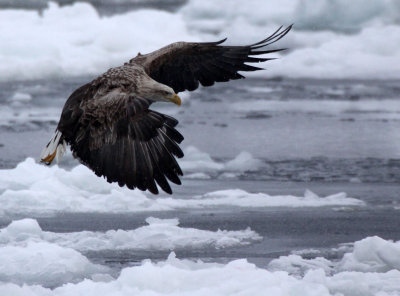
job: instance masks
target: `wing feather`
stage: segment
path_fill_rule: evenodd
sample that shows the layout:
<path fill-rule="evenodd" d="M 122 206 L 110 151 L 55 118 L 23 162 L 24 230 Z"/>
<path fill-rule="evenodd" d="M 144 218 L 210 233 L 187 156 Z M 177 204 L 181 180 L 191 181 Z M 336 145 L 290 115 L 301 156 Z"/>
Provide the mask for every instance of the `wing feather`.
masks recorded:
<path fill-rule="evenodd" d="M 176 93 L 186 90 L 192 91 L 198 88 L 199 83 L 205 86 L 210 86 L 217 82 L 223 82 L 236 79 L 245 78 L 237 71 L 255 71 L 262 70 L 262 68 L 249 65 L 245 63 L 257 63 L 271 60 L 271 58 L 259 58 L 254 56 L 282 51 L 283 49 L 259 50 L 272 44 L 278 41 L 286 35 L 291 29 L 292 25 L 284 29 L 282 26 L 271 35 L 259 42 L 245 46 L 221 46 L 225 39 L 216 42 L 194 43 L 178 42 L 146 55 L 139 55 L 130 61 L 131 64 L 141 65 L 145 70 L 148 75 L 158 82 L 165 84 L 173 88 Z"/>
<path fill-rule="evenodd" d="M 71 95 L 64 108 L 58 128 L 70 145 L 75 157 L 95 172 L 99 176 L 104 176 L 108 182 L 117 182 L 121 186 L 125 185 L 131 189 L 148 190 L 154 194 L 158 193 L 157 183 L 166 192 L 171 194 L 172 191 L 167 179 L 179 185 L 182 172 L 175 157 L 183 157 L 183 153 L 178 145 L 183 140 L 183 136 L 174 128 L 178 123 L 177 119 L 149 109 L 151 101 L 137 97 L 124 91 L 123 87 L 115 87 L 116 80 L 113 80 L 113 88 L 107 89 L 104 85 L 108 83 L 103 80 L 98 85 L 94 82 L 88 84 L 76 94 Z"/>

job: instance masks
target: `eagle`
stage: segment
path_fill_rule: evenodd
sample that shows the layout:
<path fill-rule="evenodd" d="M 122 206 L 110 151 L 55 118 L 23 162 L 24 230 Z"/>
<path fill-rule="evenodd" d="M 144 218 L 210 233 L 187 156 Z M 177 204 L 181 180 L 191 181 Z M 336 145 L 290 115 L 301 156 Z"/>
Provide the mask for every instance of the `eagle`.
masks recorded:
<path fill-rule="evenodd" d="M 138 188 L 143 191 L 147 190 L 154 194 L 158 194 L 158 186 L 167 193 L 173 194 L 168 181 L 180 185 L 183 173 L 176 159 L 185 156 L 179 146 L 184 138 L 175 128 L 179 122 L 172 117 L 150 109 L 151 104 L 158 101 L 181 105 L 181 100 L 177 93 L 187 90 L 192 91 L 198 88 L 200 83 L 204 88 L 215 83 L 244 78 L 238 71 L 255 71 L 263 69 L 248 64 L 264 62 L 273 59 L 259 56 L 284 50 L 284 48 L 276 49 L 264 49 L 282 38 L 291 30 L 292 26 L 286 28 L 280 27 L 271 35 L 259 42 L 245 46 L 227 46 L 221 45 L 226 39 L 215 42 L 176 42 L 148 54 L 139 54 L 124 65 L 110 69 L 90 82 L 76 89 L 70 96 L 64 105 L 60 119 L 53 136 L 42 152 L 40 161 L 48 165 L 52 163 L 55 158 L 58 162 L 69 145 L 74 157 L 90 169 L 98 176 L 103 176 L 110 183 L 117 182 L 121 187 L 126 186 L 130 189 Z"/>

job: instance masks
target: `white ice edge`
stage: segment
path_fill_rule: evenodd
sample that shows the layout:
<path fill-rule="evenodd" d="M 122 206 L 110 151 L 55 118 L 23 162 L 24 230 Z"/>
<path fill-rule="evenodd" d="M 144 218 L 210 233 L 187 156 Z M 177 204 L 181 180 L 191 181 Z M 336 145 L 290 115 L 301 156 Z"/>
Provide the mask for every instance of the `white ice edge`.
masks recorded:
<path fill-rule="evenodd" d="M 119 250 L 155 250 L 160 251 L 184 249 L 217 248 L 217 249 L 241 245 L 246 245 L 263 239 L 260 235 L 248 228 L 244 230 L 231 231 L 219 229 L 215 231 L 204 230 L 193 228 L 179 227 L 179 219 L 161 219 L 150 217 L 146 219 L 147 225 L 130 230 L 109 230 L 105 232 L 82 231 L 78 232 L 62 233 L 43 231 L 36 220 L 32 219 L 26 219 L 14 221 L 4 228 L 0 230 L 0 250 L 6 246 L 19 246 L 24 245 L 29 242 L 45 242 L 80 251 Z"/>
<path fill-rule="evenodd" d="M 44 284 L 47 286 L 57 286 L 71 282 L 78 282 L 93 275 L 100 274 L 107 274 L 110 272 L 109 268 L 101 265 L 91 263 L 86 257 L 74 249 L 65 247 L 44 241 L 26 240 L 23 244 L 19 245 L 12 244 L 3 246 L 0 246 L 0 282 L 12 282 L 18 284 Z M 12 294 L 5 294 L 0 292 L 1 295 L 14 295 Z"/>
<path fill-rule="evenodd" d="M 286 271 L 296 276 L 300 276 L 311 270 L 315 270 L 319 269 L 324 271 L 328 275 L 351 271 L 363 273 L 373 272 L 384 273 L 393 270 L 400 271 L 400 241 L 395 242 L 383 239 L 377 236 L 371 236 L 363 239 L 343 248 L 347 251 L 339 261 L 331 261 L 321 257 L 316 257 L 312 259 L 304 259 L 301 255 L 295 254 L 280 257 L 271 261 L 267 268 L 272 271 Z"/>
<path fill-rule="evenodd" d="M 137 190 L 130 190 L 124 187 L 120 187 L 116 184 L 109 184 L 102 178 L 98 177 L 82 164 L 69 171 L 61 168 L 56 165 L 49 167 L 36 163 L 31 157 L 18 164 L 15 169 L 0 170 L 0 201 L 2 205 L 0 214 L 32 214 L 37 215 L 61 212 L 73 212 L 124 213 L 140 211 L 165 211 L 181 209 L 199 209 L 221 207 L 307 207 L 342 206 L 362 206 L 366 203 L 358 199 L 347 197 L 346 193 L 338 193 L 324 197 L 320 197 L 307 189 L 304 196 L 283 195 L 273 196 L 263 193 L 250 193 L 240 189 L 232 189 L 210 192 L 203 195 L 184 198 L 175 198 L 162 196 L 156 197 Z"/>
<path fill-rule="evenodd" d="M 322 296 L 341 295 L 352 296 L 363 295 L 367 296 L 378 295 L 397 295 L 400 291 L 400 270 L 392 269 L 382 272 L 363 272 L 351 270 L 341 271 L 330 275 L 317 265 L 316 268 L 311 268 L 302 276 L 292 275 L 285 271 L 287 266 L 283 265 L 283 270 L 264 269 L 256 267 L 245 259 L 234 260 L 226 264 L 204 263 L 199 260 L 195 262 L 177 258 L 172 252 L 166 261 L 154 263 L 149 260 L 145 260 L 138 266 L 124 268 L 116 279 L 102 275 L 95 275 L 78 283 L 69 283 L 51 290 L 39 285 L 26 285 L 20 286 L 13 283 L 0 283 L 0 294 L 5 295 L 47 295 L 77 295 L 83 293 L 87 295 L 208 295 L 283 295 Z M 399 243 L 381 240 L 383 244 L 389 244 L 395 252 L 389 255 L 399 257 Z M 382 245 L 377 249 L 373 250 L 372 256 L 383 250 Z M 363 246 L 365 252 L 369 251 L 369 243 Z M 367 238 L 363 241 L 375 240 L 375 238 Z M 321 261 L 322 265 L 331 263 Z M 367 260 L 365 264 L 371 264 Z"/>

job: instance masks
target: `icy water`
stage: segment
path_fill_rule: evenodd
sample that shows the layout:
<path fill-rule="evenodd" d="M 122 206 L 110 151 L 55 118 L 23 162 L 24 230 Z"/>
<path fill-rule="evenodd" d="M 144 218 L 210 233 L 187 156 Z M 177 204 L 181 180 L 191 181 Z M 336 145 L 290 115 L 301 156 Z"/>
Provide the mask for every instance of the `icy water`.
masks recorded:
<path fill-rule="evenodd" d="M 194 295 L 304 295 L 386 296 L 400 295 L 400 94 L 399 6 L 396 0 L 356 1 L 251 0 L 247 1 L 179 0 L 92 0 L 84 1 L 58 0 L 12 1 L 0 0 L 0 206 L 0 295 Z M 229 37 L 230 44 L 248 44 L 259 40 L 279 27 L 295 23 L 294 29 L 277 45 L 290 49 L 265 65 L 268 71 L 252 73 L 249 78 L 182 94 L 184 105 L 154 104 L 153 108 L 179 119 L 178 130 L 186 137 L 182 144 L 185 157 L 179 161 L 184 173 L 183 186 L 173 186 L 174 194 L 157 196 L 108 184 L 67 154 L 59 165 L 47 167 L 37 163 L 38 156 L 55 129 L 63 104 L 72 91 L 112 66 L 120 65 L 138 52 L 148 52 L 175 41 L 210 41 Z"/>
<path fill-rule="evenodd" d="M 145 219 L 151 216 L 165 219 L 179 218 L 179 227 L 215 231 L 219 229 L 242 230 L 248 227 L 263 238 L 249 244 L 220 248 L 205 245 L 200 248 L 186 246 L 173 248 L 179 258 L 200 259 L 209 262 L 227 262 L 236 258 L 246 258 L 264 269 L 272 259 L 303 249 L 317 249 L 329 260 L 339 259 L 341 255 L 331 249 L 375 234 L 385 239 L 400 240 L 400 188 L 398 184 L 400 177 L 400 103 L 398 96 L 398 81 L 361 81 L 265 79 L 250 78 L 199 90 L 191 94 L 185 94 L 182 108 L 159 104 L 155 108 L 179 119 L 179 129 L 185 137 L 183 144 L 188 162 L 182 165 L 189 178 L 184 178 L 182 186 L 175 186 L 173 198 L 186 199 L 213 191 L 237 188 L 253 193 L 263 192 L 275 196 L 289 195 L 302 196 L 307 188 L 322 197 L 341 192 L 365 202 L 361 207 L 337 205 L 333 207 L 303 208 L 285 206 L 253 208 L 226 205 L 218 208 L 188 209 L 127 213 L 75 213 L 49 214 L 37 212 L 30 214 L 6 211 L 1 220 L 3 228 L 12 220 L 28 217 L 35 217 L 44 231 L 57 232 L 106 231 L 113 229 L 134 229 L 146 225 Z M 0 163 L 3 169 L 12 168 L 27 157 L 37 157 L 53 130 L 65 99 L 72 90 L 89 79 L 85 78 L 7 83 L 0 86 L 0 101 L 2 105 Z M 94 262 L 112 267 L 115 272 L 126 266 L 140 264 L 142 259 L 164 260 L 172 249 L 141 249 L 130 248 L 122 250 L 87 250 L 83 253 Z M 250 158 L 230 167 L 226 163 L 243 151 L 248 151 Z M 78 164 L 69 155 L 59 166 L 69 169 Z"/>

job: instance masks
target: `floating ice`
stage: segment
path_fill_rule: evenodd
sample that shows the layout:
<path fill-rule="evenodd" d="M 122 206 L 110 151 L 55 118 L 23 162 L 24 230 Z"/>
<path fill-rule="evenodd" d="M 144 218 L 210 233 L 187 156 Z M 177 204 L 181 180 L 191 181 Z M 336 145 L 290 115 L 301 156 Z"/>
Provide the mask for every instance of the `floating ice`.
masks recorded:
<path fill-rule="evenodd" d="M 249 171 L 255 171 L 259 169 L 262 165 L 262 161 L 253 157 L 249 152 L 243 151 L 239 154 L 233 159 L 224 163 L 213 160 L 209 154 L 201 151 L 197 148 L 193 146 L 189 146 L 184 149 L 185 157 L 179 161 L 179 163 L 184 172 L 194 172 L 198 173 L 199 172 L 203 173 L 214 174 L 225 171 L 232 172 L 237 172 L 239 173 Z M 191 175 L 192 179 L 196 175 Z M 200 178 L 204 178 L 204 176 L 200 176 Z"/>
<path fill-rule="evenodd" d="M 109 184 L 103 178 L 99 178 L 83 165 L 78 166 L 69 171 L 61 169 L 57 166 L 48 167 L 38 164 L 33 159 L 28 158 L 14 169 L 0 171 L 0 193 L 0 199 L 3 211 L 9 213 L 33 213 L 38 214 L 60 212 L 121 212 L 144 211 L 170 210 L 171 207 L 159 204 L 157 200 L 149 199 L 143 192 L 136 190 L 133 191 L 126 188 L 122 188 L 115 184 Z"/>
<path fill-rule="evenodd" d="M 285 272 L 279 271 L 273 272 L 259 268 L 243 259 L 231 261 L 227 264 L 205 263 L 198 261 L 180 260 L 172 253 L 165 262 L 153 263 L 145 259 L 140 266 L 124 268 L 118 278 L 107 282 L 87 280 L 74 284 L 67 284 L 52 290 L 37 286 L 20 286 L 8 283 L 0 284 L 0 295 L 35 295 L 39 296 L 64 295 L 119 295 L 219 295 L 283 295 L 320 296 L 343 295 L 349 296 L 396 295 L 400 292 L 400 271 L 394 270 L 384 273 L 342 272 L 329 277 L 320 269 L 310 271 L 302 278 L 296 278 Z"/>
<path fill-rule="evenodd" d="M 241 0 L 232 0 L 227 2 L 208 0 L 191 0 L 181 11 L 190 28 L 196 31 L 222 34 L 228 32 L 233 33 L 234 36 L 245 38 L 249 36 L 257 38 L 258 31 L 264 28 L 268 28 L 279 25 L 294 23 L 295 27 L 303 31 L 319 31 L 323 30 L 340 32 L 359 31 L 365 27 L 380 24 L 398 24 L 400 8 L 398 1 L 394 0 L 373 0 L 366 2 L 362 0 L 356 0 L 349 2 L 345 0 L 320 0 L 316 1 L 294 0 L 271 0 L 267 3 L 262 0 L 249 0 L 244 7 Z"/>
<path fill-rule="evenodd" d="M 69 171 L 60 168 L 56 165 L 51 167 L 38 164 L 32 159 L 28 158 L 14 169 L 0 170 L 0 198 L 3 214 L 30 214 L 39 215 L 60 212 L 106 212 L 115 213 L 143 211 L 156 211 L 173 210 L 187 208 L 193 208 L 197 209 L 215 207 L 296 207 L 347 206 L 361 206 L 365 204 L 362 200 L 347 197 L 345 193 L 334 194 L 326 197 L 320 197 L 307 190 L 303 197 L 287 195 L 273 196 L 263 193 L 249 193 L 243 190 L 235 189 L 224 190 L 207 193 L 201 196 L 196 196 L 182 199 L 169 197 L 149 197 L 144 193 L 138 190 L 130 190 L 124 187 L 120 187 L 116 184 L 109 184 L 103 178 L 99 178 L 83 165 L 78 166 Z"/>
<path fill-rule="evenodd" d="M 288 256 L 282 256 L 277 259 L 272 260 L 268 265 L 268 270 L 273 271 L 281 271 L 283 270 L 288 272 L 293 275 L 300 276 L 304 276 L 305 273 L 310 270 L 320 269 L 324 270 L 325 274 L 331 274 L 333 269 L 333 263 L 330 261 L 322 257 L 318 257 L 311 259 L 305 259 L 298 255 L 292 254 Z"/>
<path fill-rule="evenodd" d="M 21 284 L 44 284 L 47 286 L 56 286 L 70 282 L 76 282 L 95 274 L 108 272 L 108 268 L 98 265 L 90 263 L 88 259 L 78 252 L 70 248 L 61 247 L 59 245 L 46 242 L 41 242 L 27 241 L 25 244 L 0 246 L 0 281 Z M 13 295 L 9 294 L 0 293 L 2 295 Z"/>
<path fill-rule="evenodd" d="M 354 250 L 350 253 L 345 254 L 338 267 L 339 270 L 346 270 L 366 272 L 385 272 L 394 269 L 400 270 L 400 241 L 396 242 L 385 240 L 379 237 L 375 236 L 373 237 L 369 237 L 354 243 Z"/>
<path fill-rule="evenodd" d="M 387 241 L 378 237 L 370 237 L 354 243 L 354 249 L 346 254 L 340 261 L 330 261 L 324 258 L 305 259 L 298 255 L 283 256 L 272 261 L 266 269 L 259 268 L 243 259 L 235 260 L 226 264 L 196 262 L 177 259 L 173 253 L 163 262 L 155 263 L 145 260 L 139 266 L 124 268 L 118 278 L 114 279 L 106 273 L 111 271 L 104 267 L 90 263 L 84 256 L 62 245 L 73 245 L 78 248 L 79 243 L 93 245 L 91 241 L 98 233 L 89 232 L 61 234 L 42 231 L 36 221 L 31 218 L 13 222 L 8 226 L 0 231 L 0 294 L 5 295 L 78 295 L 84 293 L 88 295 L 156 295 L 261 295 L 269 294 L 274 295 L 344 295 L 348 296 L 397 295 L 400 291 L 399 250 L 400 242 Z M 173 227 L 177 226 L 177 219 L 159 219 L 151 218 L 147 220 L 150 225 L 136 229 L 143 234 L 153 225 L 159 227 L 159 231 Z M 121 244 L 133 238 L 127 238 L 126 233 L 117 237 Z M 106 240 L 114 240 L 111 234 Z M 61 286 L 52 290 L 45 288 Z M 44 240 L 53 240 L 51 243 Z"/>
<path fill-rule="evenodd" d="M 4 9 L 0 11 L 0 41 L 2 39 L 0 71 L 0 80 L 23 79 L 36 79 L 52 77 L 101 74 L 110 67 L 119 65 L 136 55 L 139 51 L 147 53 L 175 41 L 191 41 L 214 40 L 229 36 L 228 43 L 251 43 L 273 32 L 278 26 L 295 23 L 295 29 L 278 44 L 291 49 L 282 59 L 268 63 L 268 71 L 261 71 L 254 74 L 263 76 L 280 75 L 295 77 L 334 78 L 400 78 L 400 50 L 398 46 L 400 37 L 399 14 L 400 6 L 396 0 L 371 0 L 367 4 L 362 0 L 353 1 L 335 0 L 308 1 L 300 0 L 273 0 L 266 2 L 262 0 L 247 1 L 245 7 L 240 0 L 229 1 L 191 0 L 184 8 L 174 13 L 145 9 L 107 17 L 100 17 L 96 10 L 88 3 L 76 3 L 60 7 L 53 2 L 40 14 L 35 11 Z"/>
<path fill-rule="evenodd" d="M 119 65 L 135 56 L 140 51 L 144 53 L 157 49 L 174 41 L 187 40 L 194 40 L 192 36 L 187 32 L 184 21 L 180 15 L 156 10 L 141 10 L 108 17 L 100 17 L 94 7 L 86 3 L 77 3 L 61 7 L 51 1 L 48 8 L 40 15 L 35 11 L 6 9 L 0 10 L 0 39 L 2 43 L 0 50 L 1 61 L 0 66 L 0 80 L 19 79 L 32 79 L 70 75 L 90 75 L 105 72 L 109 67 Z"/>
<path fill-rule="evenodd" d="M 266 65 L 267 71 L 252 72 L 249 76 L 277 76 L 323 78 L 379 78 L 383 79 L 400 78 L 400 50 L 397 45 L 400 41 L 400 33 L 399 18 L 400 6 L 397 0 L 374 0 L 367 3 L 362 0 L 353 1 L 335 0 L 310 1 L 298 0 L 274 0 L 266 2 L 262 0 L 248 0 L 244 8 L 240 0 L 234 0 L 230 2 L 206 0 L 192 0 L 182 10 L 183 17 L 191 30 L 206 35 L 218 34 L 218 38 L 229 37 L 227 41 L 232 43 L 243 42 L 251 43 L 260 39 L 260 34 L 267 34 L 279 26 L 294 23 L 294 29 L 284 39 L 280 41 L 278 46 L 286 47 L 291 50 L 280 59 Z"/>
<path fill-rule="evenodd" d="M 184 150 L 185 157 L 179 162 L 180 166 L 184 171 L 193 172 L 193 171 L 198 172 L 198 171 L 205 172 L 212 172 L 216 171 L 223 170 L 224 166 L 222 163 L 218 163 L 212 159 L 210 155 L 206 153 L 201 151 L 193 146 L 187 146 Z"/>
<path fill-rule="evenodd" d="M 231 171 L 255 171 L 261 167 L 262 163 L 259 159 L 254 159 L 252 155 L 248 152 L 244 151 L 239 154 L 232 160 L 228 161 L 225 165 L 226 170 Z"/>
<path fill-rule="evenodd" d="M 294 42 L 301 40 L 306 43 L 312 40 L 313 44 L 295 45 L 289 46 L 296 49 L 276 62 L 273 67 L 269 67 L 269 74 L 273 75 L 297 78 L 304 77 L 329 79 L 327 78 L 342 79 L 354 78 L 367 79 L 396 79 L 400 78 L 400 50 L 394 46 L 400 42 L 400 26 L 386 26 L 384 27 L 375 27 L 363 29 L 359 34 L 353 35 L 347 35 L 334 33 L 320 33 L 300 32 L 292 36 L 295 40 Z M 259 72 L 254 75 L 264 75 Z"/>
<path fill-rule="evenodd" d="M 6 227 L 0 230 L 0 245 L 19 245 L 34 241 L 52 243 L 66 248 L 70 248 L 81 251 L 111 250 L 115 249 L 154 250 L 166 250 L 207 248 L 222 248 L 240 245 L 246 245 L 263 239 L 257 233 L 249 229 L 234 231 L 221 230 L 213 231 L 178 227 L 179 223 L 178 219 L 159 219 L 150 217 L 145 220 L 149 224 L 133 230 L 109 230 L 105 232 L 97 232 L 85 231 L 69 233 L 57 233 L 42 231 L 36 220 L 30 219 L 26 219 L 14 221 Z"/>
<path fill-rule="evenodd" d="M 314 193 L 306 189 L 304 196 L 300 197 L 288 195 L 280 196 L 273 196 L 263 193 L 251 193 L 238 189 L 230 189 L 228 190 L 222 190 L 208 193 L 204 195 L 199 199 L 188 200 L 188 203 L 192 204 L 192 206 L 196 205 L 208 206 L 227 205 L 245 207 L 315 207 L 340 205 L 361 206 L 365 204 L 364 202 L 358 199 L 347 197 L 346 193 L 339 193 L 324 197 L 320 197 Z"/>
<path fill-rule="evenodd" d="M 375 236 L 363 239 L 354 243 L 352 247 L 347 246 L 345 249 L 351 248 L 344 255 L 342 259 L 338 261 L 330 261 L 322 257 L 318 257 L 311 259 L 306 259 L 301 256 L 294 254 L 287 256 L 282 256 L 271 261 L 268 266 L 269 270 L 274 271 L 283 270 L 297 276 L 302 276 L 311 270 L 323 270 L 328 275 L 344 272 L 377 272 L 384 273 L 393 270 L 400 271 L 400 241 L 396 242 L 385 240 L 379 237 Z"/>

